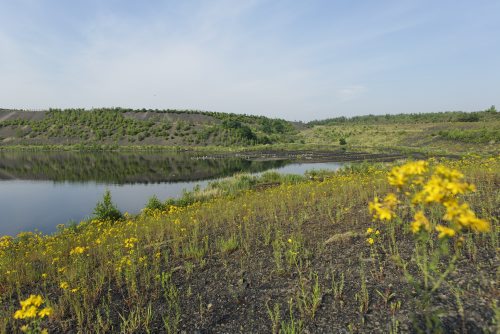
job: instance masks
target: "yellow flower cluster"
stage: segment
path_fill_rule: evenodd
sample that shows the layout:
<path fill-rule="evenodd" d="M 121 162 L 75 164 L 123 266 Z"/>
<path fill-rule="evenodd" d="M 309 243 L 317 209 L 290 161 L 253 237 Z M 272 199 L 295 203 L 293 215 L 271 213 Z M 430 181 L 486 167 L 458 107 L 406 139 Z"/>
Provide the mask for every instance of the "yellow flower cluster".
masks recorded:
<path fill-rule="evenodd" d="M 133 248 L 135 244 L 139 241 L 138 239 L 134 237 L 130 237 L 130 238 L 125 239 L 124 244 L 125 244 L 125 248 Z"/>
<path fill-rule="evenodd" d="M 374 219 L 385 220 L 390 220 L 396 216 L 394 210 L 399 202 L 395 194 L 390 193 L 384 198 L 383 203 L 379 201 L 378 197 L 375 197 L 374 201 L 369 203 L 369 210 L 372 215 Z"/>
<path fill-rule="evenodd" d="M 168 208 L 168 214 L 172 214 L 182 212 L 183 208 L 181 207 L 176 206 L 174 205 L 170 205 Z"/>
<path fill-rule="evenodd" d="M 14 313 L 14 319 L 41 318 L 42 318 L 52 315 L 52 308 L 46 307 L 39 309 L 44 302 L 42 296 L 38 295 L 31 295 L 25 300 L 20 302 L 21 308 Z"/>
<path fill-rule="evenodd" d="M 428 163 L 427 161 L 417 161 L 415 162 L 411 162 L 404 165 L 398 167 L 394 167 L 389 174 L 388 177 L 389 184 L 399 187 L 403 187 L 410 179 L 414 179 L 415 176 L 422 175 L 427 171 Z M 421 179 L 417 177 L 416 182 L 419 183 Z"/>
<path fill-rule="evenodd" d="M 454 199 L 456 195 L 463 194 L 470 191 L 475 191 L 475 187 L 473 185 L 463 181 L 464 175 L 458 171 L 439 165 L 435 169 L 433 175 L 431 175 L 429 181 L 424 184 L 421 191 L 416 193 L 413 199 L 413 203 L 444 203 Z"/>
<path fill-rule="evenodd" d="M 452 237 L 458 232 L 465 228 L 478 232 L 485 232 L 490 230 L 490 224 L 485 220 L 478 218 L 467 203 L 459 201 L 458 196 L 466 193 L 475 191 L 475 186 L 464 181 L 464 175 L 456 170 L 439 164 L 431 169 L 427 161 L 415 161 L 392 169 L 388 176 L 389 184 L 397 186 L 399 190 L 406 188 L 404 194 L 409 196 L 413 191 L 412 204 L 424 207 L 432 203 L 442 205 L 446 211 L 441 220 L 449 222 L 449 227 L 438 223 L 435 227 L 439 238 Z M 384 220 L 389 220 L 395 215 L 394 210 L 399 202 L 394 194 L 389 194 L 381 204 L 376 197 L 369 205 L 369 210 L 375 219 Z M 433 230 L 430 222 L 425 215 L 424 210 L 420 209 L 415 213 L 413 222 L 411 224 L 411 232 L 417 233 L 423 230 L 429 233 Z"/>
<path fill-rule="evenodd" d="M 132 265 L 132 261 L 130 257 L 131 256 L 123 256 L 118 262 L 116 265 L 116 270 L 119 274 L 120 273 L 122 272 L 124 268 L 131 267 Z"/>
<path fill-rule="evenodd" d="M 380 230 L 369 227 L 366 231 L 366 233 L 365 233 L 367 237 L 366 242 L 371 245 L 373 245 L 380 234 Z"/>
<path fill-rule="evenodd" d="M 3 255 L 5 251 L 7 251 L 13 244 L 13 238 L 9 236 L 3 236 L 1 237 L 0 238 L 0 255 Z"/>
<path fill-rule="evenodd" d="M 84 247 L 78 246 L 70 250 L 70 255 L 76 255 L 84 253 L 86 249 L 86 247 Z"/>
<path fill-rule="evenodd" d="M 431 225 L 429 221 L 422 210 L 420 210 L 415 213 L 414 220 L 411 225 L 411 229 L 413 233 L 415 233 L 419 232 L 421 228 L 423 228 L 428 232 L 432 231 L 431 230 Z"/>
<path fill-rule="evenodd" d="M 476 217 L 475 213 L 470 209 L 467 203 L 463 203 L 461 204 L 454 200 L 450 200 L 442 204 L 446 207 L 446 212 L 443 219 L 452 223 L 459 229 L 464 228 L 469 228 L 477 232 L 486 232 L 490 230 L 490 224 L 485 220 Z"/>
<path fill-rule="evenodd" d="M 184 209 L 185 208 L 173 205 L 169 205 L 166 209 L 162 210 L 163 209 L 155 209 L 145 208 L 141 210 L 142 213 L 147 216 L 154 219 L 154 220 L 158 220 L 168 215 L 179 213 L 183 211 Z"/>
<path fill-rule="evenodd" d="M 71 293 L 75 293 L 79 291 L 80 289 L 79 287 L 71 288 L 70 287 L 69 283 L 65 281 L 61 282 L 60 285 L 59 285 L 61 289 L 70 291 Z"/>
<path fill-rule="evenodd" d="M 441 238 L 447 237 L 451 237 L 455 236 L 456 232 L 454 229 L 441 225 L 437 225 L 436 227 L 436 231 L 440 232 L 439 233 L 438 237 Z"/>
<path fill-rule="evenodd" d="M 3 236 L 1 237 L 0 238 L 0 249 L 5 249 L 9 248 L 12 244 L 12 239 L 14 239 L 10 236 Z"/>

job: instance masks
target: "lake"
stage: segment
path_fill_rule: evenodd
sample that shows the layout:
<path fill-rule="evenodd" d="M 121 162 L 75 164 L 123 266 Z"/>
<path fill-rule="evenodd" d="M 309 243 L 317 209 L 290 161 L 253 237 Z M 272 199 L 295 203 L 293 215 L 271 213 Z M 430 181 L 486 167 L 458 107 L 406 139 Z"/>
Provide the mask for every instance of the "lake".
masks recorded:
<path fill-rule="evenodd" d="M 196 185 L 205 186 L 211 181 L 243 172 L 256 174 L 269 170 L 275 170 L 281 173 L 302 174 L 307 170 L 316 169 L 337 170 L 343 162 L 315 162 L 299 163 L 288 159 L 263 160 L 232 156 L 211 158 L 199 153 L 174 153 L 74 152 L 24 152 L 0 151 L 0 235 L 14 235 L 21 231 L 30 231 L 37 230 L 47 233 L 55 232 L 57 224 L 65 224 L 71 221 L 78 222 L 91 216 L 97 201 L 101 200 L 106 188 L 111 191 L 113 201 L 122 212 L 137 213 L 144 207 L 151 196 L 155 195 L 161 200 L 182 195 L 183 191 L 193 189 Z"/>

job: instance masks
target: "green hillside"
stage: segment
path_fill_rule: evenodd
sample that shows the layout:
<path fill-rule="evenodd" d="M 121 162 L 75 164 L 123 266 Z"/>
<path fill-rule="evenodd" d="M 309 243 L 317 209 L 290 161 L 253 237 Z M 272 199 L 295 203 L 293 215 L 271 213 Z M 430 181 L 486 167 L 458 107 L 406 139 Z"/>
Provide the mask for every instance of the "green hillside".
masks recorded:
<path fill-rule="evenodd" d="M 35 146 L 63 148 L 91 149 L 104 146 L 109 147 L 145 148 L 152 147 L 215 148 L 248 149 L 265 150 L 269 145 L 283 149 L 324 149 L 331 150 L 346 149 L 358 151 L 405 150 L 425 152 L 461 154 L 474 152 L 497 153 L 500 147 L 500 114 L 493 106 L 486 111 L 474 112 L 447 112 L 412 114 L 358 116 L 349 118 L 339 117 L 305 123 L 301 123 L 258 116 L 214 112 L 183 110 L 138 110 L 118 108 L 82 109 L 51 109 L 47 111 L 25 111 L 0 109 L 0 147 L 28 147 Z"/>
<path fill-rule="evenodd" d="M 308 145 L 328 145 L 335 147 L 355 148 L 364 150 L 381 149 L 399 149 L 415 151 L 453 153 L 498 153 L 500 148 L 500 114 L 491 107 L 489 111 L 465 113 L 460 112 L 426 113 L 422 114 L 376 115 L 359 116 L 350 118 L 342 117 L 310 122 L 309 128 L 301 132 L 302 141 Z"/>
<path fill-rule="evenodd" d="M 54 109 L 34 112 L 24 111 L 0 110 L 0 142 L 4 145 L 43 145 L 93 143 L 100 144 L 133 145 L 200 146 L 213 145 L 231 146 L 236 145 L 241 146 L 287 142 L 292 142 L 297 132 L 296 127 L 284 120 L 255 116 L 210 112 L 170 110 L 137 110 L 117 108 L 87 109 Z"/>

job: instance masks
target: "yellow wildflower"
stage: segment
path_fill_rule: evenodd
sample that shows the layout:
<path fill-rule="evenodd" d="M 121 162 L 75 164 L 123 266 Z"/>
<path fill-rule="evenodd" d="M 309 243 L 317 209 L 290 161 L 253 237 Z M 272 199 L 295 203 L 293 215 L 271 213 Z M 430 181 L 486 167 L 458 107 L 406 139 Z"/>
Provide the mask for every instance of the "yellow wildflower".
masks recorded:
<path fill-rule="evenodd" d="M 471 226 L 472 229 L 477 232 L 488 232 L 491 230 L 491 226 L 489 222 L 485 220 L 477 218 L 475 218 L 472 223 Z"/>
<path fill-rule="evenodd" d="M 433 175 L 427 183 L 423 186 L 422 195 L 427 203 L 436 202 L 441 202 L 444 198 L 446 194 L 443 187 L 442 183 L 442 179 L 435 175 Z"/>
<path fill-rule="evenodd" d="M 53 310 L 49 307 L 46 307 L 38 312 L 38 316 L 41 318 L 44 318 L 45 316 L 49 316 L 51 315 Z"/>
<path fill-rule="evenodd" d="M 384 205 L 391 209 L 395 207 L 399 202 L 396 195 L 392 193 L 388 193 L 384 199 Z"/>
<path fill-rule="evenodd" d="M 453 199 L 454 200 L 449 200 L 443 203 L 446 209 L 446 213 L 443 217 L 444 220 L 448 221 L 452 221 L 459 217 L 463 212 L 469 209 L 468 204 L 464 203 L 460 205 L 457 201 Z"/>
<path fill-rule="evenodd" d="M 366 234 L 370 234 L 373 233 L 374 229 L 373 231 L 373 228 L 369 227 L 366 231 Z"/>
<path fill-rule="evenodd" d="M 389 184 L 400 187 L 404 185 L 406 181 L 406 177 L 404 174 L 393 171 L 393 172 L 390 173 L 388 177 Z"/>
<path fill-rule="evenodd" d="M 452 237 L 455 235 L 456 231 L 453 229 L 446 227 L 442 225 L 437 225 L 435 230 L 439 232 L 438 238 L 451 237 Z"/>
<path fill-rule="evenodd" d="M 462 173 L 456 170 L 447 167 L 442 165 L 437 165 L 434 173 L 444 178 L 446 178 L 450 180 L 459 180 L 463 178 L 464 176 Z"/>
<path fill-rule="evenodd" d="M 14 318 L 17 319 L 33 318 L 36 317 L 37 313 L 37 306 L 33 305 L 28 305 L 24 304 L 26 305 L 22 305 L 22 308 L 14 313 Z"/>
<path fill-rule="evenodd" d="M 369 242 L 367 243 L 371 245 L 374 244 L 374 239 L 370 237 L 371 238 L 367 238 L 366 241 Z"/>
<path fill-rule="evenodd" d="M 74 255 L 77 254 L 75 255 L 82 254 L 85 250 L 85 248 L 80 246 L 78 246 L 74 248 L 70 251 L 70 255 Z"/>
<path fill-rule="evenodd" d="M 13 245 L 13 238 L 10 236 L 3 236 L 1 237 L 0 238 L 0 249 L 6 249 Z"/>
<path fill-rule="evenodd" d="M 17 310 L 14 314 L 14 319 L 23 319 L 24 317 L 24 311 L 22 310 Z"/>
<path fill-rule="evenodd" d="M 20 302 L 20 304 L 22 307 L 23 308 L 33 305 L 37 307 L 39 307 L 43 302 L 43 298 L 39 295 L 30 295 L 30 297 L 25 300 Z"/>
<path fill-rule="evenodd" d="M 474 212 L 470 210 L 467 210 L 460 215 L 457 220 L 462 226 L 464 226 L 468 227 L 477 232 L 486 232 L 490 230 L 490 225 L 487 221 L 480 219 L 476 217 Z"/>
<path fill-rule="evenodd" d="M 392 169 L 388 176 L 388 180 L 389 184 L 396 186 L 400 188 L 406 184 L 410 177 L 421 175 L 427 171 L 428 162 L 424 161 L 417 161 L 415 162 L 411 162 L 401 166 Z"/>
<path fill-rule="evenodd" d="M 477 232 L 486 232 L 490 230 L 490 225 L 487 221 L 477 218 L 475 214 L 469 207 L 467 203 L 459 204 L 456 200 L 451 200 L 444 203 L 444 205 L 446 208 L 446 212 L 442 219 L 449 221 L 457 223 L 463 227 L 467 227 Z"/>
<path fill-rule="evenodd" d="M 61 282 L 60 284 L 60 288 L 65 290 L 69 288 L 69 284 L 66 282 Z"/>
<path fill-rule="evenodd" d="M 124 244 L 125 244 L 125 248 L 133 248 L 136 242 L 137 244 L 138 240 L 138 239 L 134 237 L 130 237 L 132 238 L 125 239 Z"/>
<path fill-rule="evenodd" d="M 430 223 L 426 217 L 423 211 L 417 211 L 414 216 L 414 220 L 411 225 L 411 229 L 413 233 L 418 233 L 422 227 L 427 231 L 431 231 Z"/>
<path fill-rule="evenodd" d="M 33 305 L 32 304 L 24 313 L 24 317 L 27 318 L 32 318 L 36 317 L 37 313 L 37 307 Z"/>

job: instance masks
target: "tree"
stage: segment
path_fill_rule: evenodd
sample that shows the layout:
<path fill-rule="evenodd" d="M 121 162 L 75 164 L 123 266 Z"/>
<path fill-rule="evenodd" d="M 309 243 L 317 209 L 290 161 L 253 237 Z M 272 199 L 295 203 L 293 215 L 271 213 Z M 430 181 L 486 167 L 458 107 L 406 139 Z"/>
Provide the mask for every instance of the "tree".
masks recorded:
<path fill-rule="evenodd" d="M 121 212 L 117 209 L 111 198 L 111 194 L 109 190 L 106 190 L 103 196 L 103 201 L 97 203 L 93 213 L 95 218 L 101 220 L 106 220 L 115 221 L 119 220 L 124 217 Z"/>
<path fill-rule="evenodd" d="M 493 105 L 488 109 L 487 108 L 486 112 L 490 112 L 495 113 L 497 112 L 495 105 Z"/>

